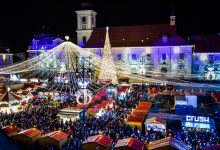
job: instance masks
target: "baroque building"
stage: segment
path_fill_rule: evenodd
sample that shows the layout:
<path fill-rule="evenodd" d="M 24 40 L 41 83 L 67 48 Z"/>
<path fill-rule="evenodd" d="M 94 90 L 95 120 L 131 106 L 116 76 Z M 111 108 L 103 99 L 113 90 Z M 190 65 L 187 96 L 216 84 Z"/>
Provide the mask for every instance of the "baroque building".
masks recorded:
<path fill-rule="evenodd" d="M 112 54 L 113 58 L 117 65 L 126 65 L 134 73 L 140 73 L 144 69 L 145 73 L 165 73 L 170 72 L 175 73 L 192 74 L 192 57 L 194 46 L 177 34 L 176 29 L 176 19 L 174 15 L 171 15 L 169 23 L 163 24 L 140 25 L 132 26 L 115 26 L 109 28 L 109 35 L 112 48 Z M 91 49 L 95 53 L 101 57 L 103 55 L 102 51 L 104 46 L 105 36 L 106 31 L 105 28 L 96 27 L 96 17 L 97 13 L 92 10 L 79 10 L 81 11 L 76 11 L 77 15 L 77 37 L 78 45 L 86 49 Z"/>
<path fill-rule="evenodd" d="M 27 50 L 29 58 L 32 58 L 37 56 L 57 46 L 63 42 L 65 41 L 59 37 L 53 36 L 50 35 L 42 32 L 43 33 L 39 33 L 35 35 L 34 36 L 34 37 L 31 44 L 28 46 L 28 50 Z"/>

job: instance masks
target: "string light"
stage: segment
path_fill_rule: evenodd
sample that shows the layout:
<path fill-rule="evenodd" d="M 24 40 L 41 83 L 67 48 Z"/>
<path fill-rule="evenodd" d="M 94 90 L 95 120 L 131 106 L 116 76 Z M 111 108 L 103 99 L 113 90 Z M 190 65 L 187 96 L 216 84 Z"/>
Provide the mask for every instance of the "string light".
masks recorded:
<path fill-rule="evenodd" d="M 41 80 L 47 80 L 58 75 L 58 73 L 62 72 L 62 75 L 68 75 L 70 79 L 67 83 L 56 84 L 50 80 L 48 83 L 48 90 L 51 90 L 61 92 L 65 91 L 66 92 L 70 89 L 72 94 L 77 91 L 75 86 L 76 82 L 73 73 L 76 68 L 76 62 L 73 58 L 77 55 L 81 56 L 85 56 L 86 59 L 90 57 L 90 62 L 93 67 L 93 69 L 99 72 L 103 72 L 100 79 L 112 79 L 113 83 L 118 83 L 118 78 L 127 78 L 146 82 L 157 83 L 165 82 L 166 84 L 177 85 L 187 87 L 198 87 L 215 88 L 219 88 L 219 86 L 203 84 L 185 81 L 179 79 L 180 76 L 184 76 L 184 78 L 188 78 L 190 79 L 198 76 L 194 74 L 187 74 L 179 73 L 167 72 L 165 77 L 161 78 L 154 78 L 155 75 L 161 77 L 162 73 L 155 70 L 147 71 L 146 74 L 152 76 L 152 78 L 145 77 L 140 74 L 135 74 L 131 73 L 131 69 L 128 65 L 129 61 L 126 61 L 126 64 L 114 64 L 111 52 L 111 46 L 109 40 L 108 32 L 107 31 L 105 45 L 103 53 L 104 54 L 102 59 L 94 53 L 91 52 L 90 49 L 84 49 L 68 41 L 64 42 L 58 46 L 38 56 L 16 64 L 0 69 L 0 75 L 23 74 L 22 78 L 25 79 L 37 78 Z M 100 90 L 100 87 L 97 86 L 95 81 L 92 81 L 90 86 L 88 87 L 95 91 Z M 103 75 L 111 74 L 107 76 L 102 77 Z M 86 79 L 90 76 L 86 74 Z M 112 57 L 106 57 L 105 55 L 110 56 Z M 80 65 L 79 69 L 83 67 Z M 50 67 L 44 67 L 48 65 Z"/>

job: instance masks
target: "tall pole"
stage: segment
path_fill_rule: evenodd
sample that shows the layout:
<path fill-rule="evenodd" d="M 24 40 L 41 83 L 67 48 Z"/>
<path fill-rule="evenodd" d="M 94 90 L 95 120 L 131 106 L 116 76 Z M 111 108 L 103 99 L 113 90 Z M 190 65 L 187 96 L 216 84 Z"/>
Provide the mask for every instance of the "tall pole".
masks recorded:
<path fill-rule="evenodd" d="M 83 68 L 82 72 L 83 76 L 83 135 L 85 139 L 86 133 L 86 121 L 85 116 L 86 118 L 85 113 L 85 103 L 86 99 L 85 88 L 85 71 L 84 60 L 81 61 L 83 61 Z M 84 57 L 82 58 L 84 59 Z"/>
<path fill-rule="evenodd" d="M 142 101 L 143 99 L 143 69 L 142 71 Z M 143 65 L 143 55 L 142 57 L 142 67 Z M 143 68 L 144 70 L 144 67 Z"/>

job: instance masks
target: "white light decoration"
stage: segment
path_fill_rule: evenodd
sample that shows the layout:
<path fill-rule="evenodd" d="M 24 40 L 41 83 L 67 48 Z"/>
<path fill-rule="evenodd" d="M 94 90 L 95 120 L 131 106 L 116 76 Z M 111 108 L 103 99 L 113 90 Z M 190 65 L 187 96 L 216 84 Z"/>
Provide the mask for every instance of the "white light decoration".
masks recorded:
<path fill-rule="evenodd" d="M 215 68 L 211 67 L 207 69 L 209 70 L 208 71 L 205 76 L 206 78 L 206 80 L 216 80 L 216 75 L 214 71 L 214 69 Z"/>
<path fill-rule="evenodd" d="M 65 36 L 65 38 L 68 42 L 69 39 L 69 36 Z"/>
<path fill-rule="evenodd" d="M 112 55 L 110 42 L 109 38 L 108 27 L 106 29 L 106 34 L 105 43 L 103 51 L 103 57 L 101 63 L 101 70 L 99 76 L 99 80 L 111 80 L 112 84 L 118 84 L 118 81 L 116 73 L 116 69 L 113 59 Z"/>
<path fill-rule="evenodd" d="M 19 80 L 17 76 L 14 74 L 15 75 L 10 75 L 10 80 L 13 81 L 18 81 Z"/>
<path fill-rule="evenodd" d="M 9 88 L 8 86 L 7 91 L 10 92 L 11 90 L 10 86 Z"/>
<path fill-rule="evenodd" d="M 29 80 L 34 83 L 38 83 L 39 80 L 37 78 L 33 78 Z"/>
<path fill-rule="evenodd" d="M 133 74 L 125 64 L 119 65 L 121 66 L 111 64 L 108 57 L 100 59 L 100 56 L 96 55 L 97 54 L 91 52 L 91 49 L 84 49 L 70 42 L 67 41 L 50 50 L 45 52 L 44 54 L 10 66 L 2 68 L 0 68 L 0 75 L 10 75 L 10 81 L 12 81 L 12 75 L 17 74 L 22 74 L 22 78 L 30 79 L 33 78 L 38 78 L 40 82 L 52 77 L 57 77 L 62 67 L 61 66 L 62 62 L 65 66 L 65 72 L 70 73 L 70 74 L 74 71 L 75 63 L 73 58 L 77 55 L 82 56 L 89 58 L 90 56 L 90 60 L 89 60 L 95 71 L 104 72 L 103 75 L 111 73 L 111 75 L 107 77 L 102 77 L 105 79 L 113 79 L 117 82 L 117 77 L 123 77 L 134 80 L 142 80 L 149 83 L 159 83 L 167 81 L 167 84 L 182 86 L 187 87 L 198 87 L 215 88 L 219 88 L 219 86 L 210 84 L 204 84 L 189 82 L 179 79 L 180 76 L 183 76 L 188 79 L 195 78 L 199 76 L 197 75 L 188 73 L 186 74 L 179 72 L 178 73 L 172 72 L 167 72 L 165 77 L 156 79 L 143 76 L 139 74 Z M 48 84 L 48 88 L 52 90 L 61 89 L 59 92 L 68 91 L 67 88 L 74 87 L 74 84 L 72 84 L 69 86 L 64 86 L 64 84 L 55 85 L 48 80 Z M 160 72 L 155 69 L 146 72 L 153 74 L 156 78 L 156 76 L 160 77 Z M 56 63 L 57 67 L 43 68 L 41 66 L 42 62 L 46 67 L 46 62 L 48 62 L 49 66 L 54 66 L 54 63 Z M 68 81 L 69 83 L 75 83 L 74 78 L 69 78 Z M 95 85 L 96 81 L 92 81 L 91 84 Z M 49 70 L 50 74 L 47 74 Z M 110 68 L 108 70 L 105 68 Z M 106 44 L 109 45 L 111 44 Z M 112 54 L 111 57 L 112 59 Z"/>
<path fill-rule="evenodd" d="M 207 54 L 202 53 L 201 55 L 200 53 L 200 59 L 201 61 L 205 61 L 209 58 L 207 58 Z"/>
<path fill-rule="evenodd" d="M 86 88 L 89 83 L 90 82 L 83 82 L 85 83 L 81 82 L 78 82 L 78 84 L 80 87 L 80 88 L 84 89 L 82 88 Z"/>
<path fill-rule="evenodd" d="M 81 90 L 77 91 L 76 98 L 77 103 L 79 104 L 86 105 L 90 103 L 92 99 L 92 96 L 91 91 L 90 91 L 87 89 L 79 89 Z M 79 99 L 83 94 L 83 102 L 80 102 Z"/>
<path fill-rule="evenodd" d="M 22 78 L 21 77 L 20 82 L 27 82 L 28 80 L 24 78 Z"/>
<path fill-rule="evenodd" d="M 180 51 L 179 47 L 175 46 L 173 50 L 174 54 L 179 54 L 180 52 Z"/>
<path fill-rule="evenodd" d="M 144 65 L 141 65 L 140 72 L 140 74 L 145 75 L 145 70 Z"/>

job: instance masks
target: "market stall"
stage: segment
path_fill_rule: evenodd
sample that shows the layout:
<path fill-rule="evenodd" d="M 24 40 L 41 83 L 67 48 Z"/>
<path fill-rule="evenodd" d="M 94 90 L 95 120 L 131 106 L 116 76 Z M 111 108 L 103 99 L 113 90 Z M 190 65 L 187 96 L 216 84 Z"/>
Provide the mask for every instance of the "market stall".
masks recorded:
<path fill-rule="evenodd" d="M 59 120 L 63 120 L 65 122 L 70 120 L 71 119 L 73 121 L 81 118 L 83 111 L 84 110 L 72 107 L 67 107 L 69 108 L 64 108 L 60 110 L 57 116 L 61 119 Z"/>
<path fill-rule="evenodd" d="M 114 148 L 116 150 L 143 150 L 144 148 L 144 142 L 140 141 L 140 140 L 133 138 L 125 138 L 127 139 L 122 139 L 118 140 Z"/>
<path fill-rule="evenodd" d="M 149 130 L 154 129 L 152 130 L 162 132 L 166 131 L 166 120 L 161 119 L 154 117 L 148 119 L 146 119 L 145 124 L 146 131 L 147 130 Z"/>
<path fill-rule="evenodd" d="M 19 95 L 17 95 L 8 89 L 0 98 L 0 111 L 3 112 L 11 113 L 12 112 L 17 112 L 21 110 L 22 109 L 21 104 L 23 102 L 27 102 L 29 99 L 25 97 L 23 97 Z"/>
<path fill-rule="evenodd" d="M 42 136 L 38 139 L 40 148 L 47 148 L 47 145 L 53 145 L 55 149 L 62 149 L 62 146 L 66 144 L 67 142 L 68 135 L 65 133 L 61 131 L 55 131 L 51 132 Z"/>
<path fill-rule="evenodd" d="M 24 130 L 10 137 L 14 140 L 22 144 L 27 145 L 28 148 L 31 148 L 39 137 L 41 136 L 43 132 L 42 131 L 35 128 L 29 128 L 31 129 Z"/>
<path fill-rule="evenodd" d="M 16 134 L 20 131 L 20 129 L 14 126 L 10 125 L 3 127 L 2 129 L 7 135 L 8 136 L 10 137 Z"/>
<path fill-rule="evenodd" d="M 127 121 L 129 125 L 129 126 L 133 127 L 137 127 L 138 129 L 142 129 L 144 120 L 145 118 L 145 116 L 130 116 L 132 115 L 128 116 Z"/>
<path fill-rule="evenodd" d="M 105 114 L 105 110 L 102 108 L 90 108 L 86 111 L 87 117 L 100 117 L 104 115 Z"/>
<path fill-rule="evenodd" d="M 198 130 L 210 130 L 215 129 L 215 124 L 214 119 L 209 118 L 211 117 L 203 116 L 195 116 L 185 115 L 187 116 L 183 116 L 182 121 L 182 127 L 185 128 L 189 128 L 187 129 L 194 128 Z"/>
<path fill-rule="evenodd" d="M 82 144 L 82 149 L 85 150 L 110 150 L 111 148 L 111 144 L 112 146 L 113 139 L 112 139 L 107 136 L 103 134 L 99 134 L 101 135 L 89 136 Z"/>

